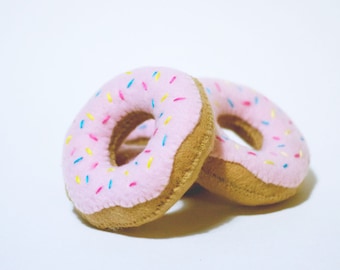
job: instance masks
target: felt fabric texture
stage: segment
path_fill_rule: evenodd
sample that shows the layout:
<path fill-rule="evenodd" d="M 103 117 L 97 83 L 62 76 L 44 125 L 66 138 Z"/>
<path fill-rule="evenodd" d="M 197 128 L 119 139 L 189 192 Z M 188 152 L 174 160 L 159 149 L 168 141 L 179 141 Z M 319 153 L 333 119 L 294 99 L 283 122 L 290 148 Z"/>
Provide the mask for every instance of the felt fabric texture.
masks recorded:
<path fill-rule="evenodd" d="M 137 69 L 120 75 L 104 85 L 78 114 L 66 135 L 63 157 L 63 168 L 67 192 L 76 209 L 85 219 L 98 228 L 114 228 L 138 226 L 163 215 L 190 187 L 198 176 L 204 161 L 212 148 L 214 129 L 212 111 L 203 88 L 199 82 L 183 72 L 161 67 L 150 67 Z M 155 119 L 155 128 L 151 138 L 143 151 L 125 165 L 117 166 L 116 151 L 130 132 L 138 125 L 149 118 Z"/>
<path fill-rule="evenodd" d="M 309 162 L 309 151 L 303 136 L 287 115 L 277 106 L 267 98 L 250 88 L 225 81 L 216 79 L 202 78 L 202 82 L 214 111 L 215 120 L 217 127 L 214 148 L 202 169 L 198 182 L 207 189 L 239 203 L 247 205 L 258 205 L 269 204 L 281 201 L 293 196 L 308 172 Z M 140 138 L 150 137 L 150 129 L 154 124 L 150 121 L 146 121 L 137 128 L 127 139 L 136 141 Z M 240 145 L 227 137 L 222 128 L 231 129 L 252 146 L 252 148 Z"/>

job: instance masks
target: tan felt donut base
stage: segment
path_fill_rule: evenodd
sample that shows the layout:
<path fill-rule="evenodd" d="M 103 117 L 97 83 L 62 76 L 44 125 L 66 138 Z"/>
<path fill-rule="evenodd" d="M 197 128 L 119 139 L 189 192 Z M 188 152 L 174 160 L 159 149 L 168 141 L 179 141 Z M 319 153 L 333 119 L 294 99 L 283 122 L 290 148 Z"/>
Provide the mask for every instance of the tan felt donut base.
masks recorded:
<path fill-rule="evenodd" d="M 298 188 L 287 188 L 265 183 L 258 178 L 240 164 L 226 161 L 213 157 L 209 157 L 206 161 L 201 171 L 198 181 L 198 183 L 207 189 L 228 199 L 243 205 L 253 206 L 262 205 L 267 205 L 286 200 L 296 194 Z"/>
<path fill-rule="evenodd" d="M 88 214 L 79 213 L 83 218 L 96 227 L 103 229 L 109 229 L 129 227 L 136 227 L 156 219 L 164 214 L 174 203 L 178 201 L 197 179 L 204 161 L 211 151 L 214 139 L 214 126 L 213 113 L 208 100 L 206 96 L 202 85 L 195 78 L 195 81 L 200 93 L 202 101 L 202 108 L 199 122 L 193 131 L 183 142 L 179 148 L 174 160 L 173 170 L 170 177 L 169 183 L 161 194 L 156 198 L 146 202 L 142 203 L 130 208 L 125 208 L 118 206 L 107 208 L 93 214 Z M 115 140 L 117 141 L 110 144 L 111 158 L 115 156 L 114 146 L 119 145 L 129 132 L 126 131 L 132 129 L 136 126 L 131 126 L 122 132 L 126 133 Z"/>

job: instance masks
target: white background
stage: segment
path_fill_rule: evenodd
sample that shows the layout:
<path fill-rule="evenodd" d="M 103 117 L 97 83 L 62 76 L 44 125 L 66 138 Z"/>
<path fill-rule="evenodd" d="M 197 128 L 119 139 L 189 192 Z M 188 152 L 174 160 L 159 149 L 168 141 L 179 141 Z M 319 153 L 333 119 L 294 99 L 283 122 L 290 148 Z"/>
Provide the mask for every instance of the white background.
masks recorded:
<path fill-rule="evenodd" d="M 0 167 L 0 269 L 255 269 L 340 269 L 340 178 L 339 174 L 340 154 L 340 2 L 335 0 L 305 1 L 231 1 L 227 0 L 191 1 L 175 0 L 161 1 L 5 1 L 0 1 Z M 312 154 L 310 171 L 297 196 L 287 202 L 274 206 L 259 208 L 238 207 L 205 192 L 184 198 L 163 218 L 142 227 L 117 233 L 100 231 L 87 226 L 76 216 L 65 194 L 61 169 L 61 152 L 65 133 L 77 112 L 104 82 L 124 71 L 146 65 L 161 65 L 179 69 L 195 76 L 214 76 L 245 84 L 254 88 L 266 95 L 288 113 L 306 137 Z"/>

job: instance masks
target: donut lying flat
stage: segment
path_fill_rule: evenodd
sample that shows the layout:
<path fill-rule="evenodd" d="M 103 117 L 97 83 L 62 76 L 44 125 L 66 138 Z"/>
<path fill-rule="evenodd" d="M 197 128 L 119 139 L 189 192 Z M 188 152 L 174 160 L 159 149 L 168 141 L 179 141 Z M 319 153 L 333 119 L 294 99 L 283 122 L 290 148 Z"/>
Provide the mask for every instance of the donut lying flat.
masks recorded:
<path fill-rule="evenodd" d="M 283 111 L 261 94 L 251 89 L 221 80 L 205 79 L 200 79 L 205 89 L 214 111 L 215 121 L 217 125 L 214 149 L 210 154 L 203 167 L 197 182 L 210 191 L 221 195 L 233 201 L 246 205 L 265 205 L 283 201 L 294 195 L 308 172 L 309 162 L 309 153 L 308 148 L 302 135 L 289 118 Z M 135 130 L 128 138 L 129 142 L 143 142 L 148 139 L 154 127 L 153 121 L 146 121 Z M 227 137 L 222 128 L 230 129 L 234 131 L 248 143 L 252 148 L 241 145 Z"/>
<path fill-rule="evenodd" d="M 137 69 L 118 76 L 104 85 L 78 114 L 67 133 L 63 154 L 63 169 L 67 193 L 80 215 L 97 228 L 117 228 L 138 226 L 151 221 L 163 215 L 190 187 L 197 178 L 204 161 L 211 150 L 214 138 L 214 128 L 213 115 L 204 90 L 199 82 L 186 74 L 172 69 L 158 67 Z M 137 125 L 150 118 L 155 121 L 153 134 L 142 152 L 125 164 L 118 166 L 116 160 L 116 152 L 126 137 Z"/>

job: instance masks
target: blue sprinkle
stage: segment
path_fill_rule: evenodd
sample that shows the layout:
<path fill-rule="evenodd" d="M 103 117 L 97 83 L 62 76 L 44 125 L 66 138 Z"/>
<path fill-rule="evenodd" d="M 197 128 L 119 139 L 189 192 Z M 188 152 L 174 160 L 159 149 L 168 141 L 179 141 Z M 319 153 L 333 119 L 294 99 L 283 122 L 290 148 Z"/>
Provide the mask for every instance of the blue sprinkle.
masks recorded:
<path fill-rule="evenodd" d="M 286 169 L 288 166 L 287 162 L 286 164 L 282 165 L 284 166 L 282 167 Z"/>
<path fill-rule="evenodd" d="M 162 142 L 162 146 L 165 146 L 167 138 L 167 135 L 164 135 Z"/>
<path fill-rule="evenodd" d="M 155 75 L 159 72 L 155 71 L 152 76 L 152 77 L 157 76 Z"/>
<path fill-rule="evenodd" d="M 259 100 L 257 96 L 254 98 L 254 103 L 257 104 L 258 104 Z"/>
<path fill-rule="evenodd" d="M 159 118 L 161 118 L 162 117 L 164 113 L 162 113 L 164 112 L 160 113 Z"/>
<path fill-rule="evenodd" d="M 221 137 L 225 140 L 229 140 L 229 138 L 225 135 L 221 135 Z"/>
<path fill-rule="evenodd" d="M 133 79 L 127 84 L 127 88 L 130 88 L 133 83 L 135 79 Z"/>
<path fill-rule="evenodd" d="M 305 140 L 304 137 L 299 138 L 302 140 L 300 141 L 304 141 Z"/>
<path fill-rule="evenodd" d="M 111 189 L 112 185 L 112 179 L 110 179 L 108 186 L 109 189 Z"/>
<path fill-rule="evenodd" d="M 234 104 L 231 99 L 228 98 L 227 100 L 231 108 L 234 108 Z"/>
<path fill-rule="evenodd" d="M 143 124 L 139 126 L 138 129 L 146 129 L 147 127 L 147 125 L 145 124 Z"/>
<path fill-rule="evenodd" d="M 211 94 L 211 90 L 210 89 L 206 87 L 206 92 L 209 94 Z"/>
<path fill-rule="evenodd" d="M 82 159 L 83 161 L 83 157 L 80 157 L 74 161 L 74 165 L 75 164 L 81 161 Z"/>
<path fill-rule="evenodd" d="M 265 125 L 269 125 L 271 123 L 267 121 L 262 121 L 261 123 Z"/>
<path fill-rule="evenodd" d="M 84 125 L 84 121 L 86 120 L 81 120 L 80 125 L 81 130 L 82 129 Z"/>
<path fill-rule="evenodd" d="M 96 95 L 96 97 L 100 95 L 101 91 L 100 89 L 96 94 L 95 97 Z"/>
<path fill-rule="evenodd" d="M 137 165 L 138 165 L 138 161 L 135 161 L 134 164 Z"/>
<path fill-rule="evenodd" d="M 86 183 L 90 182 L 89 181 L 89 176 L 87 174 L 85 178 L 86 179 Z"/>
<path fill-rule="evenodd" d="M 152 108 L 154 108 L 155 107 L 154 100 L 153 98 L 151 102 Z"/>
<path fill-rule="evenodd" d="M 280 147 L 279 148 L 285 147 L 285 144 L 281 144 L 276 147 Z"/>

